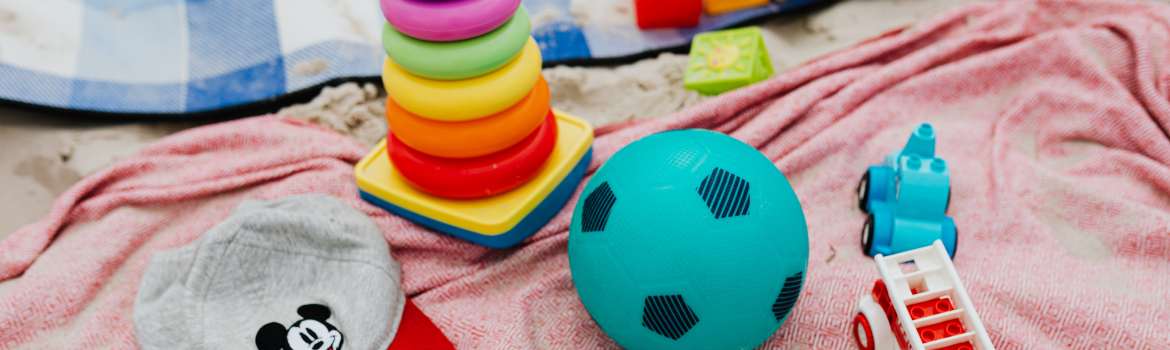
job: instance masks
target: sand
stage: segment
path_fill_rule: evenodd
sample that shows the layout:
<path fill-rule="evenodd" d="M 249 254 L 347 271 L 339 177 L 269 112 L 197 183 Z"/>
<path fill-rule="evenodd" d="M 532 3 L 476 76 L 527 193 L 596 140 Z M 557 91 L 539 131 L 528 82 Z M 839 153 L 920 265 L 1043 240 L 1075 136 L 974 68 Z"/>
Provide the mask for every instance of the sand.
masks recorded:
<path fill-rule="evenodd" d="M 568 113 L 586 118 L 595 125 L 602 125 L 631 119 L 664 116 L 701 102 L 708 98 L 682 88 L 683 76 L 688 59 L 685 55 L 663 54 L 658 57 L 614 68 L 588 68 L 560 66 L 544 70 L 544 75 L 550 86 L 553 106 Z"/>
<path fill-rule="evenodd" d="M 294 105 L 279 110 L 277 114 L 311 122 L 344 134 L 350 135 L 367 145 L 373 145 L 386 135 L 387 126 L 384 118 L 385 106 L 385 93 L 377 85 L 370 83 L 361 84 L 355 83 L 346 83 L 336 87 L 325 87 L 317 97 L 307 103 Z"/>

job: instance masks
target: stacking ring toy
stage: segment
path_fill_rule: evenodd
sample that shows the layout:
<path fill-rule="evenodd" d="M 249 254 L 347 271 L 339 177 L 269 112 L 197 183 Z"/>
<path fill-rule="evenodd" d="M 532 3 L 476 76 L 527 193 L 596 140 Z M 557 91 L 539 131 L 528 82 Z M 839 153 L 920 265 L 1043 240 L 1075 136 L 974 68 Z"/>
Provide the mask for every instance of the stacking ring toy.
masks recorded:
<path fill-rule="evenodd" d="M 462 121 L 476 119 L 503 111 L 528 95 L 540 77 L 541 65 L 541 55 L 536 43 L 530 38 L 521 53 L 514 59 L 499 69 L 485 75 L 463 80 L 435 80 L 423 78 L 409 73 L 389 58 L 384 61 L 383 76 L 383 83 L 389 97 L 405 109 L 420 116 L 431 119 L 447 121 Z"/>
<path fill-rule="evenodd" d="M 554 149 L 557 136 L 557 123 L 554 115 L 550 109 L 541 127 L 519 143 L 502 151 L 478 158 L 460 159 L 441 158 L 428 155 L 409 148 L 391 132 L 388 148 L 389 157 L 395 168 L 405 180 L 421 191 L 440 197 L 467 199 L 485 197 L 508 191 L 522 185 L 537 174 Z"/>
<path fill-rule="evenodd" d="M 381 0 L 381 8 L 386 20 L 400 31 L 410 36 L 427 41 L 455 41 L 475 37 L 493 30 L 508 20 L 520 5 L 521 0 L 449 0 L 445 1 L 425 0 Z"/>
<path fill-rule="evenodd" d="M 415 39 L 401 33 L 388 24 L 384 25 L 382 40 L 387 55 L 408 72 L 427 78 L 442 80 L 457 80 L 479 76 L 495 70 L 506 64 L 519 54 L 524 47 L 530 34 L 530 20 L 524 8 L 520 7 L 512 18 L 501 27 L 482 36 L 455 42 L 434 42 Z"/>
<path fill-rule="evenodd" d="M 490 154 L 507 148 L 518 143 L 540 126 L 549 110 L 550 93 L 546 82 L 542 78 L 529 95 L 513 106 L 499 113 L 479 119 L 460 122 L 444 122 L 423 118 L 403 109 L 391 99 L 387 99 L 386 118 L 392 132 L 402 143 L 420 152 L 438 157 L 449 158 L 471 158 Z"/>

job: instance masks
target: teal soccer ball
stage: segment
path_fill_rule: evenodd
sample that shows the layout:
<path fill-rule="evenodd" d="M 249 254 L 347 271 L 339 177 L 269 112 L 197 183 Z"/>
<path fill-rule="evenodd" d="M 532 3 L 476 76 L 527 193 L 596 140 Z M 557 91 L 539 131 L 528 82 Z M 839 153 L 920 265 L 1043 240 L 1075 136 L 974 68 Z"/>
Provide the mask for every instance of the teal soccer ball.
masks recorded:
<path fill-rule="evenodd" d="M 582 303 L 604 332 L 626 349 L 751 349 L 763 343 L 785 321 L 795 305 L 806 276 L 808 253 L 807 227 L 798 199 L 786 178 L 764 155 L 744 143 L 723 134 L 705 130 L 681 130 L 650 135 L 629 145 L 612 156 L 590 179 L 576 206 L 570 229 L 568 250 L 571 273 Z"/>

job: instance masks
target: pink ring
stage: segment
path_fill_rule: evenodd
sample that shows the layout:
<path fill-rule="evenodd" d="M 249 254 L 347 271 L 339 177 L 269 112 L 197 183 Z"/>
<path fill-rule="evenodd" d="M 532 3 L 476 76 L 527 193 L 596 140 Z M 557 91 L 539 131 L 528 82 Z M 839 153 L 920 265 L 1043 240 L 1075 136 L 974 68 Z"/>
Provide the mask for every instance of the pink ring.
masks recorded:
<path fill-rule="evenodd" d="M 380 0 L 382 11 L 387 21 L 400 32 L 415 38 L 428 41 L 454 41 L 468 39 L 485 34 L 504 24 L 515 12 L 520 5 L 521 0 L 452 0 L 446 1 L 424 0 Z"/>

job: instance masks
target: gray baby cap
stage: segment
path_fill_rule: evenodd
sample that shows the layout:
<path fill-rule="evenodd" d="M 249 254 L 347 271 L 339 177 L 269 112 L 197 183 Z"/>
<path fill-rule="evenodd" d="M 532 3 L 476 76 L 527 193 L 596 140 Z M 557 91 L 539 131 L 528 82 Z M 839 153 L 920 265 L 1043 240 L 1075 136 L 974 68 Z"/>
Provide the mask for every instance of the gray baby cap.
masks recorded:
<path fill-rule="evenodd" d="M 394 338 L 405 302 L 400 286 L 400 266 L 390 257 L 388 245 L 378 229 L 368 217 L 331 197 L 320 195 L 299 195 L 271 201 L 245 201 L 224 221 L 187 246 L 154 255 L 145 273 L 135 302 L 134 325 L 139 344 L 144 349 L 267 349 L 313 350 L 386 349 Z"/>

